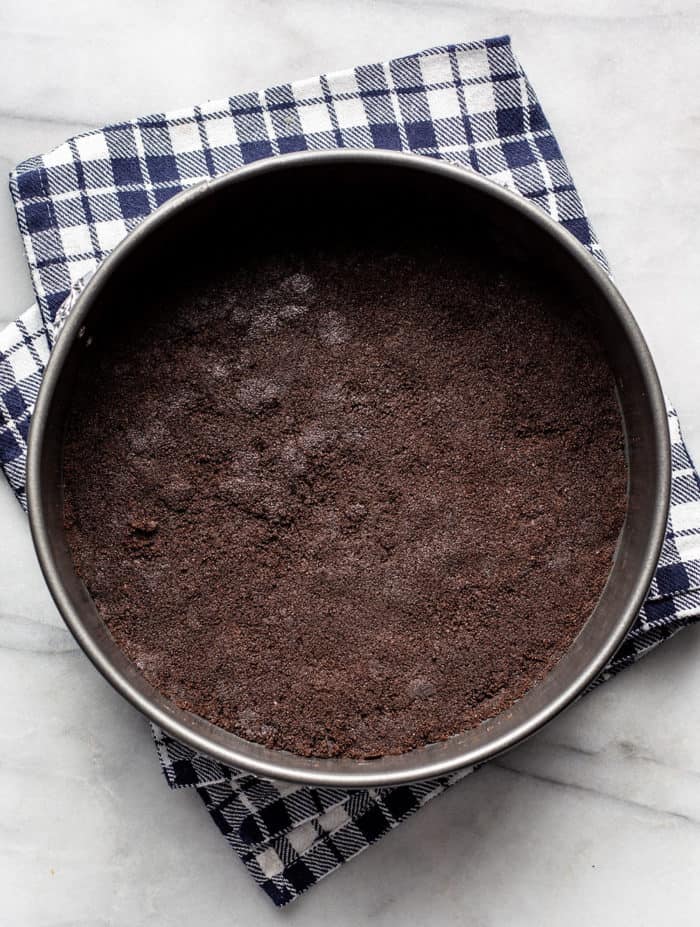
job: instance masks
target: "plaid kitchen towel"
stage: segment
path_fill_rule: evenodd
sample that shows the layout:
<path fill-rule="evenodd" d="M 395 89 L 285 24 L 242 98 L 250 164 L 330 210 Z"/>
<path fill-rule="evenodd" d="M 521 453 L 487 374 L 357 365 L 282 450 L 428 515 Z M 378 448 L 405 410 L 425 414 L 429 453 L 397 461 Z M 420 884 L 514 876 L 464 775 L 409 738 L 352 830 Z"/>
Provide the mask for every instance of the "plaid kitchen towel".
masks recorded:
<path fill-rule="evenodd" d="M 483 174 L 532 200 L 572 232 L 606 268 L 605 258 L 593 233 L 556 140 L 507 37 L 437 48 L 395 60 L 239 95 L 176 112 L 155 114 L 74 137 L 49 153 L 24 162 L 11 174 L 11 188 L 38 303 L 0 334 L 0 462 L 21 504 L 26 505 L 24 479 L 29 421 L 58 322 L 67 315 L 83 281 L 126 234 L 159 205 L 186 187 L 260 158 L 299 150 L 343 147 L 388 148 L 447 159 Z M 159 731 L 153 730 L 163 771 L 171 787 L 194 787 L 225 838 L 276 905 L 285 905 L 469 772 L 396 788 L 355 791 L 302 787 L 259 779 L 198 754 Z M 596 684 L 627 666 L 700 616 L 700 480 L 683 442 L 676 413 L 669 407 L 673 460 L 671 512 L 660 562 L 646 603 L 622 647 Z"/>

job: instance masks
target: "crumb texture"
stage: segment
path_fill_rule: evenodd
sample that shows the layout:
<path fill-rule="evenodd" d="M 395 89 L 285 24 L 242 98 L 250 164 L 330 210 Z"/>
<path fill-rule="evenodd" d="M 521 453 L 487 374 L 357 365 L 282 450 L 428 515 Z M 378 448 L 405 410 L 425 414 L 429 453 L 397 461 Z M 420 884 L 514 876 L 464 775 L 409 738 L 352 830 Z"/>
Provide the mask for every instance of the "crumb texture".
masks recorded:
<path fill-rule="evenodd" d="M 396 753 L 458 733 L 509 707 L 553 667 L 581 629 L 605 583 L 624 516 L 626 478 L 621 424 L 610 371 L 582 315 L 567 296 L 516 264 L 422 249 L 362 251 L 349 246 L 299 255 L 271 255 L 151 295 L 125 313 L 118 329 L 96 333 L 81 372 L 64 448 L 65 520 L 74 561 L 113 637 L 151 683 L 180 706 L 248 739 L 304 755 L 368 757 Z"/>

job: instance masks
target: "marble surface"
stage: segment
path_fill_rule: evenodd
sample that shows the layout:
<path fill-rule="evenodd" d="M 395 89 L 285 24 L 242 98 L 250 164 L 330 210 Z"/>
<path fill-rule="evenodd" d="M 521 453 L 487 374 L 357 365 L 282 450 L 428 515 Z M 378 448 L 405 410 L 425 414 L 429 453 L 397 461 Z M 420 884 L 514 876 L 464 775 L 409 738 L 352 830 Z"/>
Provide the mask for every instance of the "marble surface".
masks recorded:
<path fill-rule="evenodd" d="M 23 514 L 2 480 L 0 496 L 0 882 L 3 925 L 29 927 L 272 923 L 538 925 L 543 924 L 696 925 L 700 896 L 700 671 L 700 628 L 686 632 L 581 702 L 529 743 L 466 780 L 281 914 L 257 891 L 192 794 L 169 792 L 160 777 L 146 725 L 96 674 L 63 628 L 38 572 Z M 618 279 L 652 346 L 665 386 L 681 414 L 691 451 L 700 459 L 700 326 L 696 313 L 700 278 L 700 185 L 697 164 L 700 153 L 700 8 L 695 0 L 512 0 L 347 0 L 341 3 L 269 0 L 129 0 L 95 3 L 90 0 L 1 0 L 0 16 L 0 170 L 4 174 L 18 161 L 62 141 L 69 134 L 114 120 L 448 42 L 508 32 L 559 137 Z M 0 195 L 0 322 L 15 318 L 33 299 L 8 192 Z"/>

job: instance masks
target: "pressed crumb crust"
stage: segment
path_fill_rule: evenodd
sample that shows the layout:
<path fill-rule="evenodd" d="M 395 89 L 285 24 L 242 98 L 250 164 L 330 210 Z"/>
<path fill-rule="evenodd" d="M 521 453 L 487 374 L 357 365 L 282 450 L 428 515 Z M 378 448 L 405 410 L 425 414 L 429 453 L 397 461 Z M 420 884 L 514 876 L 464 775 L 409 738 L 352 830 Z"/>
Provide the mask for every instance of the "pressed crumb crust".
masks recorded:
<path fill-rule="evenodd" d="M 425 249 L 375 250 L 337 249 L 246 261 L 241 270 L 220 268 L 143 298 L 108 334 L 96 335 L 82 370 L 64 447 L 65 521 L 75 564 L 115 640 L 154 686 L 179 705 L 247 739 L 304 755 L 368 757 L 399 752 L 461 732 L 511 706 L 555 665 L 585 623 L 606 581 L 625 511 L 626 481 L 622 429 L 610 369 L 572 299 L 516 264 Z"/>

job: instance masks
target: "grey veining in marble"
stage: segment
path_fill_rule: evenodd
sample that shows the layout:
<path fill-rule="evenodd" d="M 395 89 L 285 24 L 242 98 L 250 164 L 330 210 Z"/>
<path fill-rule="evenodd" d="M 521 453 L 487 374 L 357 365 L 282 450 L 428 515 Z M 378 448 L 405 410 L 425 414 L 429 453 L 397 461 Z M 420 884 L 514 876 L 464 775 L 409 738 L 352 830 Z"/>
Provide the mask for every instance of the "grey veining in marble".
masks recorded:
<path fill-rule="evenodd" d="M 146 925 L 355 924 L 583 925 L 696 924 L 700 898 L 697 870 L 700 853 L 700 628 L 688 631 L 585 699 L 533 740 L 460 784 L 283 913 L 276 912 L 251 882 L 191 793 L 170 793 L 160 777 L 146 724 L 95 673 L 62 627 L 36 565 L 24 516 L 4 482 L 0 483 L 0 886 L 2 927 L 142 927 Z M 690 449 L 700 458 L 699 320 L 700 254 L 700 8 L 695 0 L 500 0 L 494 3 L 451 0 L 296 0 L 199 0 L 92 2 L 88 0 L 1 0 L 0 16 L 0 170 L 5 173 L 19 161 L 91 126 L 451 41 L 509 33 L 560 140 L 621 287 L 648 337 L 668 392 L 681 413 Z M 0 195 L 0 322 L 16 317 L 33 299 L 8 192 Z"/>

